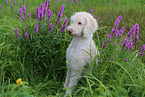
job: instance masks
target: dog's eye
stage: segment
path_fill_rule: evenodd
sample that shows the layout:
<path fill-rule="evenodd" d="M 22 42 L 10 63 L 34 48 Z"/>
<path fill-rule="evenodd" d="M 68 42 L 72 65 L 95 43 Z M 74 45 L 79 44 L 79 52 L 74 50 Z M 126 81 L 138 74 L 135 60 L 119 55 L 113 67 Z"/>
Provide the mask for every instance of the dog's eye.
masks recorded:
<path fill-rule="evenodd" d="M 83 23 L 79 22 L 78 21 L 78 25 L 81 25 Z"/>

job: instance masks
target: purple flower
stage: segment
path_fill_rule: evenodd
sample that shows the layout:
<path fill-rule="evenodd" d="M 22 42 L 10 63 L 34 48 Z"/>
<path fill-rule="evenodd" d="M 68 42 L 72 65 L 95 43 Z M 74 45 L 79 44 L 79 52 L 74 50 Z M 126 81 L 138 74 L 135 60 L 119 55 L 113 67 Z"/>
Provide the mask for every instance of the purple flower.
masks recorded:
<path fill-rule="evenodd" d="M 121 38 L 123 35 L 123 31 L 124 33 L 125 26 L 123 26 L 120 30 L 119 32 L 121 32 L 117 34 L 119 34 L 119 38 Z"/>
<path fill-rule="evenodd" d="M 53 13 L 54 12 L 49 9 L 48 10 L 48 14 L 47 17 L 48 17 L 47 21 L 49 22 Z"/>
<path fill-rule="evenodd" d="M 18 0 L 17 2 L 18 6 L 20 3 Z"/>
<path fill-rule="evenodd" d="M 54 4 L 56 4 L 56 1 L 54 1 Z"/>
<path fill-rule="evenodd" d="M 75 0 L 75 4 L 77 4 L 78 0 Z"/>
<path fill-rule="evenodd" d="M 82 1 L 84 2 L 85 0 Z"/>
<path fill-rule="evenodd" d="M 59 1 L 60 0 L 56 1 L 59 2 Z"/>
<path fill-rule="evenodd" d="M 134 37 L 137 39 L 139 39 L 139 24 L 136 23 L 134 26 Z"/>
<path fill-rule="evenodd" d="M 129 50 L 133 49 L 133 39 L 130 39 L 130 40 L 127 45 L 127 46 Z"/>
<path fill-rule="evenodd" d="M 25 2 L 25 0 L 22 1 Z"/>
<path fill-rule="evenodd" d="M 132 38 L 132 35 L 134 31 L 134 26 L 133 26 L 130 31 L 129 31 L 127 35 L 129 37 L 127 38 Z"/>
<path fill-rule="evenodd" d="M 110 33 L 108 33 L 108 38 L 112 39 L 110 38 L 112 38 L 112 34 Z"/>
<path fill-rule="evenodd" d="M 19 8 L 20 17 L 21 16 L 23 16 L 22 12 L 22 8 Z"/>
<path fill-rule="evenodd" d="M 92 10 L 91 8 L 90 13 L 93 13 L 93 9 Z"/>
<path fill-rule="evenodd" d="M 17 2 L 15 1 L 12 3 L 15 4 Z"/>
<path fill-rule="evenodd" d="M 61 30 L 60 28 L 60 33 L 64 31 L 67 26 L 68 19 L 67 16 L 63 23 Z"/>
<path fill-rule="evenodd" d="M 72 3 L 73 3 L 73 1 L 69 1 Z"/>
<path fill-rule="evenodd" d="M 6 7 L 8 3 L 8 0 L 6 0 Z"/>
<path fill-rule="evenodd" d="M 98 17 L 96 17 L 97 22 L 98 21 Z"/>
<path fill-rule="evenodd" d="M 15 28 L 15 34 L 18 35 L 18 34 L 17 31 L 18 33 L 18 28 Z"/>
<path fill-rule="evenodd" d="M 43 17 L 43 3 L 41 3 L 40 6 L 40 17 Z"/>
<path fill-rule="evenodd" d="M 13 11 L 13 5 L 11 0 L 10 1 L 11 8 Z"/>
<path fill-rule="evenodd" d="M 106 46 L 106 44 L 102 44 L 102 47 L 105 48 Z"/>
<path fill-rule="evenodd" d="M 22 10 L 25 16 L 26 10 L 25 5 L 22 5 Z"/>
<path fill-rule="evenodd" d="M 121 14 L 116 20 L 114 25 L 114 29 L 118 29 L 117 28 L 119 24 L 122 19 L 122 18 Z"/>
<path fill-rule="evenodd" d="M 0 4 L 0 12 L 1 10 L 2 4 L 1 6 Z"/>
<path fill-rule="evenodd" d="M 118 45 L 115 43 L 111 44 L 114 45 Z"/>
<path fill-rule="evenodd" d="M 145 49 L 145 44 L 141 47 L 141 51 L 139 55 L 140 56 L 142 56 L 143 57 Z"/>
<path fill-rule="evenodd" d="M 26 40 L 27 39 L 29 39 L 29 37 L 28 33 L 25 33 Z"/>
<path fill-rule="evenodd" d="M 124 61 L 127 62 L 129 60 L 125 58 Z"/>
<path fill-rule="evenodd" d="M 21 35 L 19 34 L 18 33 L 18 38 L 21 39 L 22 39 Z"/>
<path fill-rule="evenodd" d="M 29 20 L 30 20 L 31 14 L 29 12 L 28 15 L 27 15 Z"/>
<path fill-rule="evenodd" d="M 55 28 L 57 26 L 61 19 L 64 9 L 65 5 L 63 4 L 60 9 L 59 14 L 58 12 L 58 17 L 54 26 Z"/>
<path fill-rule="evenodd" d="M 53 30 L 52 27 L 52 23 L 49 23 L 48 30 L 48 32 L 51 32 Z"/>
<path fill-rule="evenodd" d="M 34 33 L 38 34 L 36 33 L 38 33 L 39 24 L 36 24 L 35 26 Z"/>
<path fill-rule="evenodd" d="M 124 51 L 128 45 L 128 41 L 129 41 L 128 37 L 126 37 L 123 43 L 123 45 Z"/>
<path fill-rule="evenodd" d="M 106 39 L 104 43 L 105 44 L 109 42 L 109 39 Z"/>

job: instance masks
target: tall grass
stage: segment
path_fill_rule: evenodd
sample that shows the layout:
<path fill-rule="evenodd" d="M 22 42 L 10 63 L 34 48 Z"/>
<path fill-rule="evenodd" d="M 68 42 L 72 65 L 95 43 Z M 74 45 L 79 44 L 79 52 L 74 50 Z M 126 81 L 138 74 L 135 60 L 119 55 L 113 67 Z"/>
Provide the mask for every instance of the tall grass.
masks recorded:
<path fill-rule="evenodd" d="M 20 5 L 15 4 L 13 10 L 11 10 L 10 5 L 5 6 L 5 0 L 0 3 L 2 6 L 2 11 L 0 11 L 0 96 L 5 97 L 14 96 L 12 97 L 21 96 L 49 96 L 47 97 L 55 96 L 60 97 L 64 95 L 63 86 L 66 73 L 65 53 L 68 46 L 70 42 L 72 37 L 67 34 L 67 30 L 61 33 L 59 31 L 63 22 L 66 17 L 70 18 L 75 12 L 82 11 L 90 12 L 91 9 L 93 9 L 93 16 L 98 18 L 99 30 L 94 33 L 94 39 L 100 52 L 100 56 L 95 56 L 101 61 L 98 61 L 98 66 L 96 66 L 95 61 L 92 61 L 90 65 L 85 70 L 85 75 L 82 75 L 82 78 L 75 89 L 73 95 L 77 97 L 81 97 L 112 96 L 110 97 L 119 96 L 127 96 L 144 97 L 145 93 L 145 82 L 144 84 L 145 76 L 145 65 L 144 57 L 139 56 L 140 49 L 145 40 L 144 34 L 145 26 L 143 17 L 145 17 L 144 10 L 145 12 L 145 8 L 143 0 L 126 0 L 118 0 L 110 1 L 108 6 L 107 1 L 97 0 L 85 0 L 83 3 L 83 0 L 79 0 L 77 4 L 61 0 L 55 4 L 53 0 L 51 0 L 51 4 L 50 8 L 54 13 L 51 22 L 54 24 L 57 18 L 57 15 L 62 4 L 65 4 L 65 6 L 62 19 L 57 27 L 52 32 L 48 33 L 47 28 L 49 22 L 43 21 L 41 27 L 39 30 L 38 34 L 34 34 L 35 26 L 37 22 L 37 18 L 35 14 L 36 7 L 40 6 L 40 3 L 45 2 L 45 0 L 26 0 L 26 2 L 20 1 Z M 115 38 L 107 44 L 107 48 L 102 48 L 102 45 L 107 37 L 108 33 L 110 33 L 113 27 L 116 18 L 121 15 L 123 18 L 119 25 L 119 29 L 120 28 L 125 25 L 125 29 L 123 38 L 126 37 L 128 32 L 136 22 L 140 25 L 139 34 L 139 38 L 138 49 L 134 50 L 131 52 L 128 50 L 123 50 L 119 43 L 117 38 Z M 19 8 L 25 3 L 27 13 L 31 13 L 31 19 L 25 22 L 21 22 L 19 15 Z M 23 28 L 26 28 L 26 25 L 29 25 L 28 31 L 30 40 L 25 39 Z M 17 26 L 19 33 L 23 36 L 21 41 L 15 34 L 14 30 Z M 17 87 L 16 80 L 21 78 L 23 83 Z M 116 46 L 111 44 L 116 43 Z M 125 59 L 129 61 L 123 60 Z"/>

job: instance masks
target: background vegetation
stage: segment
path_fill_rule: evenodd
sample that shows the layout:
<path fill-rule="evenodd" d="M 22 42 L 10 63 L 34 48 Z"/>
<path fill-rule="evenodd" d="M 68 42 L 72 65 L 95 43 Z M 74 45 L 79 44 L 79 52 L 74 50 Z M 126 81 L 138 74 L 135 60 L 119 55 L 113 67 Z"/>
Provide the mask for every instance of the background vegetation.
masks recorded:
<path fill-rule="evenodd" d="M 72 37 L 68 35 L 66 29 L 61 33 L 59 32 L 64 21 L 67 16 L 68 18 L 76 12 L 84 11 L 89 12 L 93 8 L 93 16 L 98 17 L 98 21 L 99 29 L 94 34 L 94 39 L 98 48 L 100 52 L 100 56 L 95 56 L 102 60 L 97 63 L 100 64 L 96 67 L 95 61 L 92 61 L 88 69 L 85 76 L 82 76 L 82 78 L 75 89 L 74 94 L 73 92 L 74 97 L 114 97 L 118 96 L 133 97 L 145 97 L 145 57 L 139 56 L 141 47 L 145 42 L 145 0 L 78 0 L 77 4 L 76 2 L 70 3 L 74 0 L 59 0 L 57 1 L 51 0 L 50 8 L 53 13 L 51 21 L 49 22 L 45 20 L 41 21 L 39 27 L 38 34 L 34 34 L 35 26 L 37 22 L 36 11 L 36 7 L 39 7 L 41 3 L 45 4 L 45 0 L 23 0 L 17 0 L 12 9 L 9 0 L 7 6 L 5 0 L 1 0 L 0 3 L 1 7 L 0 16 L 0 97 L 27 97 L 31 96 L 38 97 L 63 97 L 64 93 L 63 88 L 66 72 L 65 52 L 72 38 Z M 122 41 L 126 37 L 129 30 L 137 23 L 139 24 L 139 33 L 138 48 L 131 50 L 123 50 L 118 41 L 118 38 L 110 39 L 105 48 L 102 47 L 102 45 L 107 38 L 112 29 L 117 18 L 120 14 L 122 16 L 122 20 L 119 25 L 118 29 L 121 29 L 122 26 L 125 26 L 124 35 L 123 33 Z M 58 13 L 63 3 L 65 6 L 62 18 L 60 22 L 56 28 L 53 28 L 52 32 L 48 33 L 47 30 L 49 23 L 52 22 L 53 26 L 56 21 Z M 31 13 L 31 18 L 21 22 L 19 8 L 22 8 L 22 5 L 26 5 L 26 13 Z M 15 33 L 15 28 L 18 28 L 18 33 L 22 34 L 22 39 L 19 39 Z M 25 30 L 29 35 L 29 40 L 24 37 Z M 15 82 L 21 78 L 20 85 Z M 68 26 L 71 21 L 68 20 Z M 19 1 L 20 4 L 16 3 Z M 13 4 L 14 0 L 12 0 Z"/>

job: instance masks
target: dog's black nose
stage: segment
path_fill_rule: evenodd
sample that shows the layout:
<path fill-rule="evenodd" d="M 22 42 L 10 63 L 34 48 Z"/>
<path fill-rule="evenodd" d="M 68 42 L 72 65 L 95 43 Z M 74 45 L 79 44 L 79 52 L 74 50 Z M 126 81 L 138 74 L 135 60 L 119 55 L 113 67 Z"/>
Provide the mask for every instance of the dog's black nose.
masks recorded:
<path fill-rule="evenodd" d="M 73 32 L 70 28 L 68 31 L 69 35 L 70 34 Z"/>

